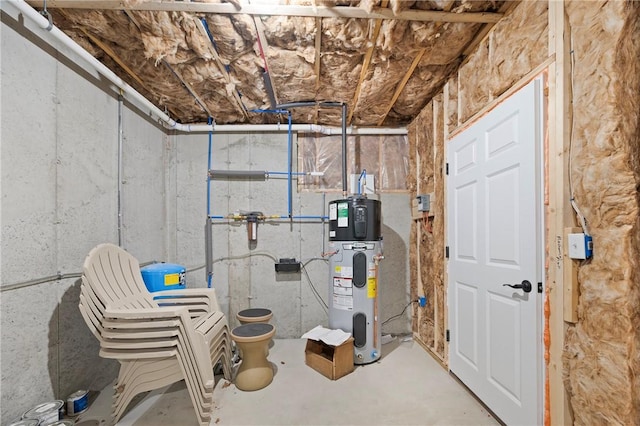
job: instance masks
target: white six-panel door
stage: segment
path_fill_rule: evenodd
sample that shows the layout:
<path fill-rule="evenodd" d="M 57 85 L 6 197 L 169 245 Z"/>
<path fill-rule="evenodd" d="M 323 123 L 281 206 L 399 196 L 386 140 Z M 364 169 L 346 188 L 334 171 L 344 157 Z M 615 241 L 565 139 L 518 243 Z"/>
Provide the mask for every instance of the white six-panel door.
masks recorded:
<path fill-rule="evenodd" d="M 449 256 L 448 273 L 449 327 L 450 331 L 449 358 L 450 370 L 467 386 L 507 425 L 538 425 L 542 420 L 540 355 L 542 350 L 540 334 L 541 298 L 537 291 L 540 279 L 538 239 L 540 232 L 537 219 L 539 215 L 539 151 L 541 134 L 540 115 L 541 81 L 536 79 L 448 142 L 446 147 L 449 172 L 447 183 L 447 210 Z M 532 292 L 507 287 L 503 284 L 521 285 L 524 280 L 531 282 Z"/>

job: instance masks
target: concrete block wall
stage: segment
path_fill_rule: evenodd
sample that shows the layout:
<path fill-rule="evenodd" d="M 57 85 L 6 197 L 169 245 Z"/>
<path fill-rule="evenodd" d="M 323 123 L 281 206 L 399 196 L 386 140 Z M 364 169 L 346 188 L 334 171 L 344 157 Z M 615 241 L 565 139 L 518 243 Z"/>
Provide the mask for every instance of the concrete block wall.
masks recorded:
<path fill-rule="evenodd" d="M 266 307 L 273 310 L 277 338 L 297 338 L 318 324 L 327 325 L 328 321 L 324 306 L 315 294 L 312 285 L 326 304 L 328 296 L 329 263 L 320 257 L 328 244 L 328 225 L 316 220 L 299 221 L 271 220 L 258 224 L 258 244 L 249 244 L 245 222 L 216 220 L 213 226 L 214 252 L 214 269 L 213 284 L 222 308 L 228 315 L 232 324 L 236 324 L 235 315 L 240 310 L 251 307 Z M 177 232 L 178 258 L 191 267 L 205 264 L 204 229 L 207 214 L 206 187 L 208 148 L 208 135 L 179 135 L 176 142 L 177 158 Z M 380 290 L 381 299 L 380 312 L 383 320 L 401 312 L 409 300 L 408 259 L 410 217 L 408 193 L 381 194 L 383 217 L 383 233 L 386 257 L 381 265 Z M 250 134 L 238 133 L 212 135 L 212 169 L 282 172 L 287 170 L 287 133 Z M 236 212 L 259 211 L 266 215 L 288 215 L 287 177 L 272 177 L 265 181 L 230 179 L 216 179 L 211 181 L 211 215 L 224 216 Z M 292 195 L 292 215 L 297 216 L 326 216 L 328 201 L 342 197 L 340 193 L 298 192 L 294 181 Z M 295 258 L 306 263 L 306 273 L 295 274 L 275 273 L 274 261 L 280 258 Z M 382 330 L 386 333 L 409 333 L 409 321 L 405 318 L 389 322 Z M 205 270 L 199 270 L 187 275 L 188 285 L 206 286 Z M 294 136 L 292 157 L 295 171 L 297 161 Z"/>
<path fill-rule="evenodd" d="M 0 154 L 1 186 L 1 270 L 0 315 L 1 423 L 6 424 L 37 404 L 55 399 L 64 399 L 76 389 L 102 389 L 116 377 L 118 363 L 99 358 L 97 341 L 86 326 L 78 310 L 80 283 L 79 276 L 18 288 L 14 284 L 59 274 L 79 273 L 88 250 L 100 242 L 117 242 L 118 98 L 89 70 L 85 70 L 26 30 L 18 17 L 4 1 L 0 28 L 1 72 L 0 126 L 2 143 Z M 124 220 L 123 245 L 142 261 L 167 257 L 171 238 L 166 228 L 170 218 L 165 207 L 166 169 L 170 165 L 171 141 L 160 128 L 146 120 L 125 103 L 123 109 L 124 165 L 123 206 Z"/>

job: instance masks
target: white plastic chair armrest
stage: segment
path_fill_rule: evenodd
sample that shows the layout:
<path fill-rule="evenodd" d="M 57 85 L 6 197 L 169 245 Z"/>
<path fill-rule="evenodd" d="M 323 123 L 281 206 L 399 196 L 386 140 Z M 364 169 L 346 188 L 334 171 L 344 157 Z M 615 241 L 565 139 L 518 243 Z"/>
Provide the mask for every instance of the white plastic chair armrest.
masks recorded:
<path fill-rule="evenodd" d="M 180 300 L 184 298 L 195 299 L 201 298 L 202 300 L 197 303 L 207 302 L 209 308 L 208 312 L 218 311 L 220 310 L 214 288 L 194 288 L 192 289 L 165 290 L 152 293 L 153 299 L 158 303 L 165 305 L 169 303 L 181 303 Z M 186 303 L 181 305 L 189 307 Z"/>
<path fill-rule="evenodd" d="M 174 318 L 186 315 L 185 319 L 189 319 L 188 309 L 185 307 L 172 307 L 136 308 L 117 308 L 107 307 L 104 312 L 104 318 L 140 319 L 153 319 Z"/>

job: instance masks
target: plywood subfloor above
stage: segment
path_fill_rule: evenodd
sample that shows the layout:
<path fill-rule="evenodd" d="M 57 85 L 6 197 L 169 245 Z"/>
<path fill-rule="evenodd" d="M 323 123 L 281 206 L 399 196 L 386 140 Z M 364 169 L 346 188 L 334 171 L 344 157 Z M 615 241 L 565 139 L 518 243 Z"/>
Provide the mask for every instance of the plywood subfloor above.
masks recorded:
<path fill-rule="evenodd" d="M 351 125 L 359 126 L 396 126 L 408 124 L 439 90 L 481 34 L 503 17 L 511 2 L 496 1 L 446 0 L 415 1 L 381 0 L 325 1 L 291 0 L 286 2 L 237 0 L 224 2 L 153 0 L 48 0 L 47 7 L 56 25 L 129 84 L 177 121 L 183 123 L 206 122 L 210 116 L 219 124 L 276 122 L 279 117 L 254 111 L 298 101 L 330 101 L 347 103 Z M 308 107 L 291 109 L 294 123 L 340 124 L 340 109 Z M 28 3 L 42 11 L 43 1 L 33 0 Z"/>

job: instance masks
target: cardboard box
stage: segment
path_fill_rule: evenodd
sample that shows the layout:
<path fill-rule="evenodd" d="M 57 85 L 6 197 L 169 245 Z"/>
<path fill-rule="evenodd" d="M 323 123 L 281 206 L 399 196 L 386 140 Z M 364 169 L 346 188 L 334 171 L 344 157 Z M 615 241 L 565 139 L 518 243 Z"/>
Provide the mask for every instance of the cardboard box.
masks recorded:
<path fill-rule="evenodd" d="M 350 337 L 346 342 L 336 347 L 323 342 L 310 339 L 307 340 L 305 351 L 305 363 L 331 380 L 336 380 L 350 373 L 354 370 L 353 353 L 353 337 Z"/>

